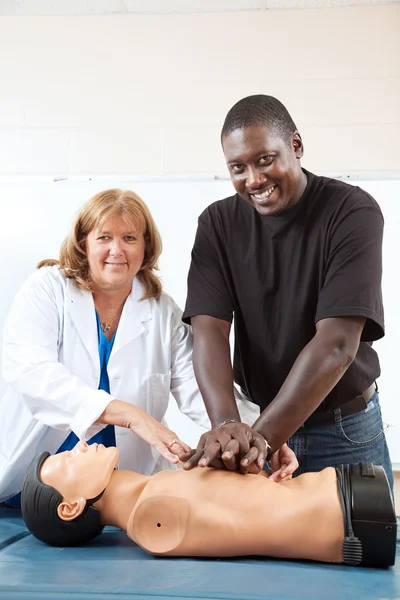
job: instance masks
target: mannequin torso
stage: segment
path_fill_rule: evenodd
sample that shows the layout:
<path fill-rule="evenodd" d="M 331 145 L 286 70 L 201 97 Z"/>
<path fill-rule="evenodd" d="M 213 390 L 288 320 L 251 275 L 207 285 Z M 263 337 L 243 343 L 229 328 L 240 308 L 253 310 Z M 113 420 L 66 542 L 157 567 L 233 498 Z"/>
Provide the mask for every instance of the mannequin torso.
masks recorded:
<path fill-rule="evenodd" d="M 319 473 L 309 473 L 290 481 L 277 484 L 262 476 L 244 475 L 221 470 L 197 468 L 191 471 L 161 472 L 148 479 L 128 520 L 126 533 L 148 553 L 172 556 L 217 556 L 264 555 L 289 558 L 293 557 L 334 562 L 342 562 L 341 548 L 343 537 L 343 518 L 338 495 L 335 469 L 328 468 Z M 246 477 L 246 495 L 241 490 Z"/>

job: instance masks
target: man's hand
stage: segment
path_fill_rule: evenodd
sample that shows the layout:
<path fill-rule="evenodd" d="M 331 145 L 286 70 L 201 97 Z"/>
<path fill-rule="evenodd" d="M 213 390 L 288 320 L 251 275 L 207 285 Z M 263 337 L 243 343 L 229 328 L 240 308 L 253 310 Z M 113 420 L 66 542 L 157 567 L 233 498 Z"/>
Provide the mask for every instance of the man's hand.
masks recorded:
<path fill-rule="evenodd" d="M 216 428 L 202 435 L 195 453 L 184 465 L 184 469 L 189 470 L 196 466 L 204 467 L 209 466 L 231 470 L 239 470 L 243 473 L 250 472 L 257 472 L 262 469 L 265 463 L 267 452 L 267 448 L 265 440 L 262 435 L 256 432 L 246 424 L 240 422 L 236 423 L 229 423 Z"/>
<path fill-rule="evenodd" d="M 272 473 L 268 479 L 278 482 L 287 480 L 291 478 L 294 471 L 298 468 L 299 464 L 295 454 L 285 442 L 279 450 L 274 453 L 269 463 L 271 467 Z"/>

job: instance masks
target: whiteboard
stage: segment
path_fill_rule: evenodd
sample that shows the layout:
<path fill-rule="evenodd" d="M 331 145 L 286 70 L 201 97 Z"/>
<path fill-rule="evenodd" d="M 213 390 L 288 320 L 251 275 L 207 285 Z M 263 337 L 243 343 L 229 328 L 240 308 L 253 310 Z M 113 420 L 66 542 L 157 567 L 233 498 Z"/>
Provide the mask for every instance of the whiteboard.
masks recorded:
<path fill-rule="evenodd" d="M 0 297 L 0 344 L 2 339 L 4 321 L 15 293 L 29 274 L 34 271 L 37 263 L 44 258 L 57 258 L 60 245 L 67 233 L 75 214 L 90 197 L 101 190 L 116 187 L 133 189 L 145 200 L 153 214 L 162 236 L 164 249 L 160 261 L 160 273 L 166 290 L 183 309 L 186 297 L 186 278 L 199 214 L 212 202 L 232 194 L 230 181 L 210 178 L 138 181 L 128 176 L 92 179 L 86 178 L 56 182 L 39 180 L 6 182 L 0 182 L 0 202 L 2 217 L 2 229 L 0 239 L 2 290 Z M 400 256 L 400 180 L 386 180 L 376 181 L 372 180 L 350 181 L 365 189 L 380 203 L 385 219 L 383 292 L 385 309 L 386 337 L 374 345 L 380 357 L 382 375 L 378 382 L 384 420 L 387 425 L 387 437 L 394 466 L 400 468 L 400 402 L 397 397 L 398 385 L 397 374 L 400 370 L 397 358 L 397 345 L 400 341 L 400 301 L 397 293 Z M 193 446 L 197 444 L 200 429 L 177 411 L 172 402 L 168 414 L 168 424 L 186 441 Z M 4 393 L 5 383 L 0 379 L 0 394 Z"/>

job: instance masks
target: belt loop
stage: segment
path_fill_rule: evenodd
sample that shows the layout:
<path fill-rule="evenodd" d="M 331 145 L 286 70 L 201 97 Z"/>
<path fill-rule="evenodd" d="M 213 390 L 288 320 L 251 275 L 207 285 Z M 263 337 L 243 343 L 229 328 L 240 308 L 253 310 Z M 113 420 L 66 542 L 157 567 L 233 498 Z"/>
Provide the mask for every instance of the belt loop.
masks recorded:
<path fill-rule="evenodd" d="M 340 407 L 333 409 L 334 417 L 334 422 L 336 423 L 340 422 L 341 418 L 341 411 Z"/>

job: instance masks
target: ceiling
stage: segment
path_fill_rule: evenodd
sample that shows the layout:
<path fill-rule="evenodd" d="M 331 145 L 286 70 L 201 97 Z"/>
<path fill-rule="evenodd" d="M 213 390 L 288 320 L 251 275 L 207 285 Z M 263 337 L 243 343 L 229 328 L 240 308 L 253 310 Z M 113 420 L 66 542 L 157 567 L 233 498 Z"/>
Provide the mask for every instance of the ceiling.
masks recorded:
<path fill-rule="evenodd" d="M 271 9 L 282 9 L 329 8 L 355 6 L 368 6 L 400 4 L 400 0 L 0 0 L 0 16 L 46 16 L 110 15 L 133 14 L 180 14 L 220 12 L 255 11 Z"/>

